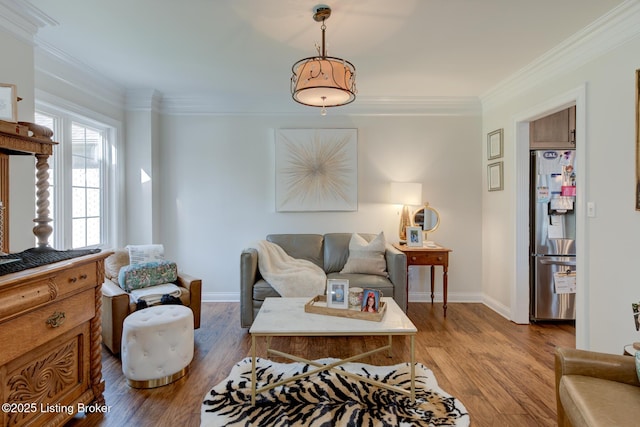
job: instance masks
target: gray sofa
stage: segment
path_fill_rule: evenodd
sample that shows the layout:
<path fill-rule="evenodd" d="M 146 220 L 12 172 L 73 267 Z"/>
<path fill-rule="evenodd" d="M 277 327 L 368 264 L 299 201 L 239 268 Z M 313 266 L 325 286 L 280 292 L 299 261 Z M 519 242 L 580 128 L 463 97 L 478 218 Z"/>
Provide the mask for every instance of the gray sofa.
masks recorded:
<path fill-rule="evenodd" d="M 326 235 L 312 234 L 269 234 L 265 240 L 279 245 L 291 257 L 309 260 L 324 269 L 328 279 L 335 278 L 349 279 L 349 287 L 359 287 L 375 289 L 382 291 L 385 297 L 392 297 L 402 309 L 406 311 L 407 299 L 407 265 L 406 256 L 387 242 L 385 256 L 388 278 L 379 275 L 361 274 L 344 274 L 340 273 L 347 261 L 349 254 L 349 244 L 352 233 L 331 233 Z M 242 251 L 240 261 L 240 277 L 241 325 L 245 329 L 251 326 L 265 298 L 281 296 L 261 277 L 258 267 L 258 251 L 254 248 L 247 248 Z M 377 235 L 358 233 L 369 242 Z"/>

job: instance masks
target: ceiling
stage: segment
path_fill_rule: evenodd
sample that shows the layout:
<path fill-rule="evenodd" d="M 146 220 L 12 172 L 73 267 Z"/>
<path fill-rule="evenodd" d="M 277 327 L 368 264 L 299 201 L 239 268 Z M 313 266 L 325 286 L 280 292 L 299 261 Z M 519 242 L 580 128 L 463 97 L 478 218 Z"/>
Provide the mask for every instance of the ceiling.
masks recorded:
<path fill-rule="evenodd" d="M 202 97 L 242 108 L 253 103 L 296 108 L 290 96 L 289 86 L 292 64 L 301 58 L 315 55 L 315 43 L 320 44 L 320 25 L 311 18 L 316 0 L 132 0 L 18 0 L 28 6 L 35 6 L 49 19 L 36 35 L 36 43 L 45 50 L 54 50 L 94 74 L 102 75 L 127 90 L 153 89 L 166 98 Z M 328 3 L 333 12 L 326 24 L 328 54 L 349 60 L 356 66 L 358 99 L 381 100 L 396 98 L 453 97 L 481 97 L 502 81 L 623 2 L 619 0 L 402 0 L 334 0 Z"/>

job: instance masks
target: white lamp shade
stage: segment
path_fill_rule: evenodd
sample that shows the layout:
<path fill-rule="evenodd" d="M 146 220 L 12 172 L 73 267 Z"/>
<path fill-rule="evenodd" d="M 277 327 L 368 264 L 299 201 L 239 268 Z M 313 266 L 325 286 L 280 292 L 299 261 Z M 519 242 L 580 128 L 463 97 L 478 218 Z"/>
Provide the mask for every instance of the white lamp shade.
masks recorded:
<path fill-rule="evenodd" d="M 391 204 L 408 205 L 422 205 L 422 183 L 407 183 L 391 182 Z"/>

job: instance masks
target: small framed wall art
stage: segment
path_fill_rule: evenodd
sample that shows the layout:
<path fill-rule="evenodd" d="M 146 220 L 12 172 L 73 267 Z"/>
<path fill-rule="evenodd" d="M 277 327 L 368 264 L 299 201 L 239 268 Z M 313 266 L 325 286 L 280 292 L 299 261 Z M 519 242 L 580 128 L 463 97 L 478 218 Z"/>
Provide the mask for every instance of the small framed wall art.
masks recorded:
<path fill-rule="evenodd" d="M 488 164 L 487 175 L 488 187 L 488 191 L 499 191 L 503 190 L 503 161 Z"/>
<path fill-rule="evenodd" d="M 0 83 L 0 120 L 12 122 L 17 122 L 17 100 L 16 85 L 10 84 Z"/>
<path fill-rule="evenodd" d="M 412 247 L 423 247 L 423 238 L 422 227 L 416 227 L 412 226 L 410 227 L 406 227 L 407 246 Z"/>
<path fill-rule="evenodd" d="M 491 160 L 503 157 L 503 128 L 490 132 L 487 136 L 487 156 L 488 160 Z"/>
<path fill-rule="evenodd" d="M 348 300 L 349 285 L 349 281 L 345 279 L 327 279 L 327 307 L 331 308 L 348 309 L 349 299 Z"/>

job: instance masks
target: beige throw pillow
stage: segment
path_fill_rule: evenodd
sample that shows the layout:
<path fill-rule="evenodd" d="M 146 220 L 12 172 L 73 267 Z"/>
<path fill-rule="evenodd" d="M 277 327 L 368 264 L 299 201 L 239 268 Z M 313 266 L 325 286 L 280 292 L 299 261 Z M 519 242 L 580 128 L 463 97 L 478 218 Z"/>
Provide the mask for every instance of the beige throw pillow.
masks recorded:
<path fill-rule="evenodd" d="M 367 242 L 363 237 L 355 233 L 352 236 L 349 245 L 349 257 L 341 273 L 349 273 L 372 274 L 379 275 L 387 277 L 385 256 L 386 242 L 383 232 L 378 235 L 371 242 Z"/>
<path fill-rule="evenodd" d="M 118 279 L 119 272 L 121 268 L 130 264 L 129 259 L 129 253 L 125 250 L 119 249 L 114 251 L 114 253 L 105 259 L 105 276 L 115 282 L 119 284 Z"/>

